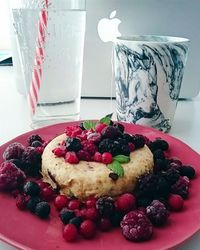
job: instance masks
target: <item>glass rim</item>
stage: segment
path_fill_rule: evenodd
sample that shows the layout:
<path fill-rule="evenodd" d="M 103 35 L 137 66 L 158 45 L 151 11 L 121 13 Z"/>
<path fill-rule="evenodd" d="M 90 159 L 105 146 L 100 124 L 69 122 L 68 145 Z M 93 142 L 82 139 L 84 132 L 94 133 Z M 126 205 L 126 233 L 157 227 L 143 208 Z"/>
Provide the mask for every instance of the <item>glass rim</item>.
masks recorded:
<path fill-rule="evenodd" d="M 116 41 L 122 41 L 136 43 L 142 43 L 140 42 L 149 43 L 186 43 L 190 42 L 190 39 L 183 37 L 170 36 L 160 35 L 134 35 L 132 36 L 120 36 L 116 38 Z"/>

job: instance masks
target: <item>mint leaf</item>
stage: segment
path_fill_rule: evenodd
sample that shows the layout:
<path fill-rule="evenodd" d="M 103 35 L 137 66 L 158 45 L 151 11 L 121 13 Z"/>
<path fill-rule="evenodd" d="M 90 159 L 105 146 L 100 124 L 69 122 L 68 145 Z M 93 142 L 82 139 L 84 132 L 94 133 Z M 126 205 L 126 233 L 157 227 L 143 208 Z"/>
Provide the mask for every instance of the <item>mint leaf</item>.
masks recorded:
<path fill-rule="evenodd" d="M 100 119 L 100 123 L 107 124 L 105 125 L 109 125 L 113 114 L 112 112 L 111 114 L 109 114 L 104 117 Z"/>
<path fill-rule="evenodd" d="M 112 162 L 112 163 L 107 165 L 107 167 L 119 176 L 122 177 L 124 176 L 124 170 L 120 163 L 121 162 L 119 162 L 115 160 Z"/>
<path fill-rule="evenodd" d="M 130 161 L 130 157 L 128 156 L 122 155 L 118 155 L 112 158 L 120 163 L 128 163 Z"/>
<path fill-rule="evenodd" d="M 84 121 L 83 123 L 83 127 L 87 130 L 91 129 L 95 129 L 96 123 L 97 122 L 91 121 Z"/>

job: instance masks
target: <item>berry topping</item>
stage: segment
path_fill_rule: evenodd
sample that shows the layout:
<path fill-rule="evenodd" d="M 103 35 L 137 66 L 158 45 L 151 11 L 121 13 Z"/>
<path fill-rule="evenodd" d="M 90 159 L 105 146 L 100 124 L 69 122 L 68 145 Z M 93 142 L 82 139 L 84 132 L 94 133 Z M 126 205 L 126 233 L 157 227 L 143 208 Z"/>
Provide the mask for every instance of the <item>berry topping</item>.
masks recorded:
<path fill-rule="evenodd" d="M 183 198 L 179 195 L 175 194 L 171 194 L 168 199 L 168 204 L 170 209 L 174 211 L 178 211 L 182 210 L 184 203 L 184 202 Z"/>
<path fill-rule="evenodd" d="M 95 144 L 90 141 L 84 140 L 86 141 L 82 141 L 83 149 L 83 150 L 87 152 L 92 156 L 94 155 L 97 150 L 97 148 Z"/>
<path fill-rule="evenodd" d="M 38 184 L 37 183 L 32 181 L 27 181 L 29 182 L 26 182 L 23 188 L 25 194 L 32 196 L 38 196 L 40 192 L 40 188 Z"/>
<path fill-rule="evenodd" d="M 50 213 L 51 208 L 50 207 L 50 206 L 47 202 L 43 201 L 38 203 L 37 204 L 35 208 L 35 214 L 41 218 L 42 219 L 44 219 L 48 217 Z"/>
<path fill-rule="evenodd" d="M 66 139 L 66 146 L 69 151 L 72 151 L 77 152 L 83 148 L 82 143 L 81 145 L 81 140 L 77 138 L 69 137 Z"/>
<path fill-rule="evenodd" d="M 93 197 L 89 197 L 85 202 L 85 205 L 87 208 L 96 207 L 96 204 L 97 198 Z"/>
<path fill-rule="evenodd" d="M 125 129 L 123 125 L 120 123 L 114 123 L 114 127 L 118 128 L 121 133 L 124 133 L 124 129 Z"/>
<path fill-rule="evenodd" d="M 169 146 L 168 142 L 162 139 L 159 138 L 150 143 L 150 147 L 152 151 L 154 151 L 158 149 L 160 149 L 164 151 L 168 150 Z"/>
<path fill-rule="evenodd" d="M 91 161 L 91 156 L 87 151 L 81 150 L 76 153 L 76 154 L 79 160 L 90 161 Z"/>
<path fill-rule="evenodd" d="M 58 195 L 54 200 L 54 204 L 57 210 L 59 211 L 68 205 L 68 201 L 69 202 L 67 197 L 64 195 Z"/>
<path fill-rule="evenodd" d="M 34 140 L 30 146 L 33 147 L 37 148 L 38 147 L 42 147 L 43 146 L 42 142 L 41 142 L 37 140 L 35 142 Z"/>
<path fill-rule="evenodd" d="M 136 134 L 132 136 L 131 141 L 135 146 L 136 149 L 141 148 L 145 145 L 146 140 L 144 136 L 139 134 Z"/>
<path fill-rule="evenodd" d="M 79 208 L 81 204 L 80 200 L 76 199 L 72 199 L 74 200 L 70 200 L 68 204 L 68 208 L 71 210 L 79 209 Z"/>
<path fill-rule="evenodd" d="M 26 177 L 23 171 L 22 171 L 13 164 L 12 162 L 6 161 L 1 164 L 0 171 L 0 190 L 5 191 L 13 190 L 21 186 L 24 182 Z"/>
<path fill-rule="evenodd" d="M 22 155 L 25 149 L 25 147 L 20 143 L 15 143 L 17 142 L 10 144 L 5 150 L 3 154 L 3 156 L 4 160 L 17 159 L 21 160 Z"/>
<path fill-rule="evenodd" d="M 90 207 L 92 208 L 88 208 L 85 213 L 85 218 L 89 219 L 93 221 L 97 221 L 98 217 L 99 219 L 99 214 L 96 208 L 94 207 Z"/>
<path fill-rule="evenodd" d="M 165 159 L 165 155 L 163 151 L 161 149 L 157 149 L 157 150 L 153 152 L 154 160 L 155 161 L 157 159 Z"/>
<path fill-rule="evenodd" d="M 182 176 L 186 176 L 190 179 L 193 179 L 195 175 L 195 170 L 192 166 L 188 165 L 184 165 L 180 168 L 180 172 Z"/>
<path fill-rule="evenodd" d="M 154 200 L 146 209 L 146 213 L 148 217 L 149 218 L 153 225 L 157 226 L 161 226 L 165 224 L 169 216 L 169 213 L 164 204 L 157 200 Z"/>
<path fill-rule="evenodd" d="M 79 163 L 79 160 L 75 152 L 67 152 L 65 156 L 66 163 L 67 162 L 72 164 L 76 164 Z"/>
<path fill-rule="evenodd" d="M 108 152 L 104 152 L 102 155 L 102 163 L 106 164 L 110 164 L 112 161 L 112 154 Z"/>
<path fill-rule="evenodd" d="M 25 210 L 27 205 L 27 203 L 30 197 L 26 196 L 22 194 L 18 194 L 16 198 L 16 205 L 19 210 Z"/>
<path fill-rule="evenodd" d="M 104 128 L 108 126 L 107 125 L 103 123 L 100 123 L 96 125 L 96 129 L 95 127 L 96 132 L 101 133 Z"/>
<path fill-rule="evenodd" d="M 100 142 L 101 138 L 101 134 L 96 132 L 92 133 L 89 133 L 87 137 L 87 140 L 92 143 L 97 144 Z"/>
<path fill-rule="evenodd" d="M 97 151 L 97 153 L 96 151 L 93 157 L 94 161 L 98 162 L 102 162 L 102 154 L 101 153 Z"/>
<path fill-rule="evenodd" d="M 55 148 L 55 150 L 54 148 L 52 152 L 58 157 L 64 157 L 66 153 L 66 147 L 64 146 L 59 146 Z"/>
<path fill-rule="evenodd" d="M 114 200 L 110 197 L 102 197 L 98 199 L 96 203 L 96 207 L 98 211 L 101 216 L 108 217 L 112 215 L 115 210 Z"/>
<path fill-rule="evenodd" d="M 44 199 L 46 201 L 51 201 L 54 197 L 55 194 L 54 191 L 51 186 L 47 186 L 49 187 L 44 187 L 41 191 L 41 195 L 42 199 Z"/>
<path fill-rule="evenodd" d="M 67 126 L 65 130 L 66 135 L 72 137 L 76 137 L 76 136 L 81 134 L 82 133 L 82 129 L 78 126 Z"/>
<path fill-rule="evenodd" d="M 114 141 L 108 138 L 107 138 L 105 139 L 104 139 L 100 142 L 98 146 L 98 150 L 100 153 L 109 152 L 114 156 L 119 155 L 121 152 L 121 146 L 119 142 L 118 141 Z"/>
<path fill-rule="evenodd" d="M 152 237 L 153 229 L 152 224 L 144 213 L 140 211 L 131 211 L 123 217 L 123 219 L 120 224 L 120 225 L 122 229 L 122 233 L 124 236 L 126 238 L 131 241 L 141 241 L 148 240 Z"/>
<path fill-rule="evenodd" d="M 103 138 L 106 138 L 115 139 L 121 136 L 121 132 L 117 127 L 111 126 L 106 126 L 102 131 L 101 133 Z"/>
<path fill-rule="evenodd" d="M 33 134 L 29 136 L 27 140 L 29 146 L 32 146 L 32 143 L 36 141 L 40 141 L 38 142 L 43 143 L 43 139 L 38 135 L 37 134 Z"/>
<path fill-rule="evenodd" d="M 172 185 L 171 190 L 173 194 L 177 194 L 181 196 L 182 196 L 183 199 L 186 199 L 188 197 L 189 191 L 189 181 L 188 177 L 184 176 L 184 177 L 181 176 L 176 183 Z"/>
<path fill-rule="evenodd" d="M 81 224 L 79 229 L 80 233 L 84 238 L 89 239 L 93 238 L 95 236 L 96 232 L 96 226 L 94 222 L 90 220 L 84 220 Z"/>
<path fill-rule="evenodd" d="M 75 241 L 78 236 L 78 231 L 77 227 L 73 224 L 69 224 L 65 226 L 63 230 L 63 237 L 66 241 L 70 242 Z"/>
<path fill-rule="evenodd" d="M 68 208 L 64 208 L 60 211 L 59 216 L 63 224 L 65 224 L 69 223 L 70 219 L 74 218 L 76 216 L 74 211 L 67 209 Z"/>
<path fill-rule="evenodd" d="M 69 224 L 74 224 L 78 229 L 83 221 L 82 217 L 78 216 L 79 217 L 75 217 L 69 220 Z"/>
<path fill-rule="evenodd" d="M 130 211 L 134 208 L 135 208 L 135 203 L 136 201 L 135 196 L 129 193 L 125 193 L 118 197 L 118 198 L 116 202 L 117 210 L 121 211 L 122 212 L 126 213 Z"/>

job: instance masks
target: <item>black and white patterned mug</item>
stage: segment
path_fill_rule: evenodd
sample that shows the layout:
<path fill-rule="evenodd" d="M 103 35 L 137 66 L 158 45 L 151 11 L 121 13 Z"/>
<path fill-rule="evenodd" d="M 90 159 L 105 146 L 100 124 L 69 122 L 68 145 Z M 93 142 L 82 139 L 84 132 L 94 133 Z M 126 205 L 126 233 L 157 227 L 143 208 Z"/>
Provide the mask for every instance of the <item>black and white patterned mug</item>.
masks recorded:
<path fill-rule="evenodd" d="M 171 127 L 175 112 L 182 82 L 188 51 L 189 40 L 185 38 L 162 36 L 134 36 L 132 37 L 119 37 L 114 44 L 114 75 L 116 90 L 117 117 L 119 121 L 131 122 L 136 124 L 149 126 L 165 132 L 169 131 Z"/>

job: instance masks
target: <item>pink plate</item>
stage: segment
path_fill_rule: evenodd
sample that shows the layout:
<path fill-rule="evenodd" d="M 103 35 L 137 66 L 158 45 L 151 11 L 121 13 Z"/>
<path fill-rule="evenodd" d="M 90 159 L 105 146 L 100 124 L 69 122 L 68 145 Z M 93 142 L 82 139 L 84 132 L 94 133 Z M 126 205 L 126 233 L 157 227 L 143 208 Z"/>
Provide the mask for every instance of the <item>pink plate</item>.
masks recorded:
<path fill-rule="evenodd" d="M 107 233 L 101 233 L 99 232 L 94 240 L 85 240 L 81 238 L 78 242 L 72 243 L 65 242 L 62 236 L 62 226 L 56 211 L 52 208 L 51 219 L 44 221 L 39 219 L 35 216 L 28 212 L 21 212 L 16 208 L 14 199 L 7 194 L 0 193 L 0 239 L 20 249 L 49 250 L 53 249 L 86 250 L 111 249 L 130 250 L 154 250 L 169 249 L 182 243 L 189 238 L 200 229 L 200 208 L 199 204 L 200 196 L 200 186 L 199 171 L 200 156 L 188 146 L 180 141 L 168 135 L 150 128 L 124 123 L 126 131 L 130 133 L 141 133 L 152 139 L 157 137 L 161 137 L 166 140 L 167 140 L 170 145 L 170 155 L 179 157 L 184 164 L 191 164 L 196 167 L 197 177 L 192 182 L 189 199 L 185 201 L 185 206 L 183 211 L 178 213 L 171 213 L 168 224 L 164 227 L 159 229 L 154 228 L 154 236 L 150 241 L 139 243 L 128 242 L 122 235 L 119 228 Z M 26 140 L 29 135 L 34 133 L 38 133 L 46 140 L 51 139 L 57 135 L 62 133 L 67 125 L 79 124 L 76 121 L 71 123 L 64 123 L 46 127 L 29 132 L 18 137 L 0 147 L 0 163 L 3 161 L 2 154 L 6 147 L 12 142 L 20 142 L 26 145 Z"/>

